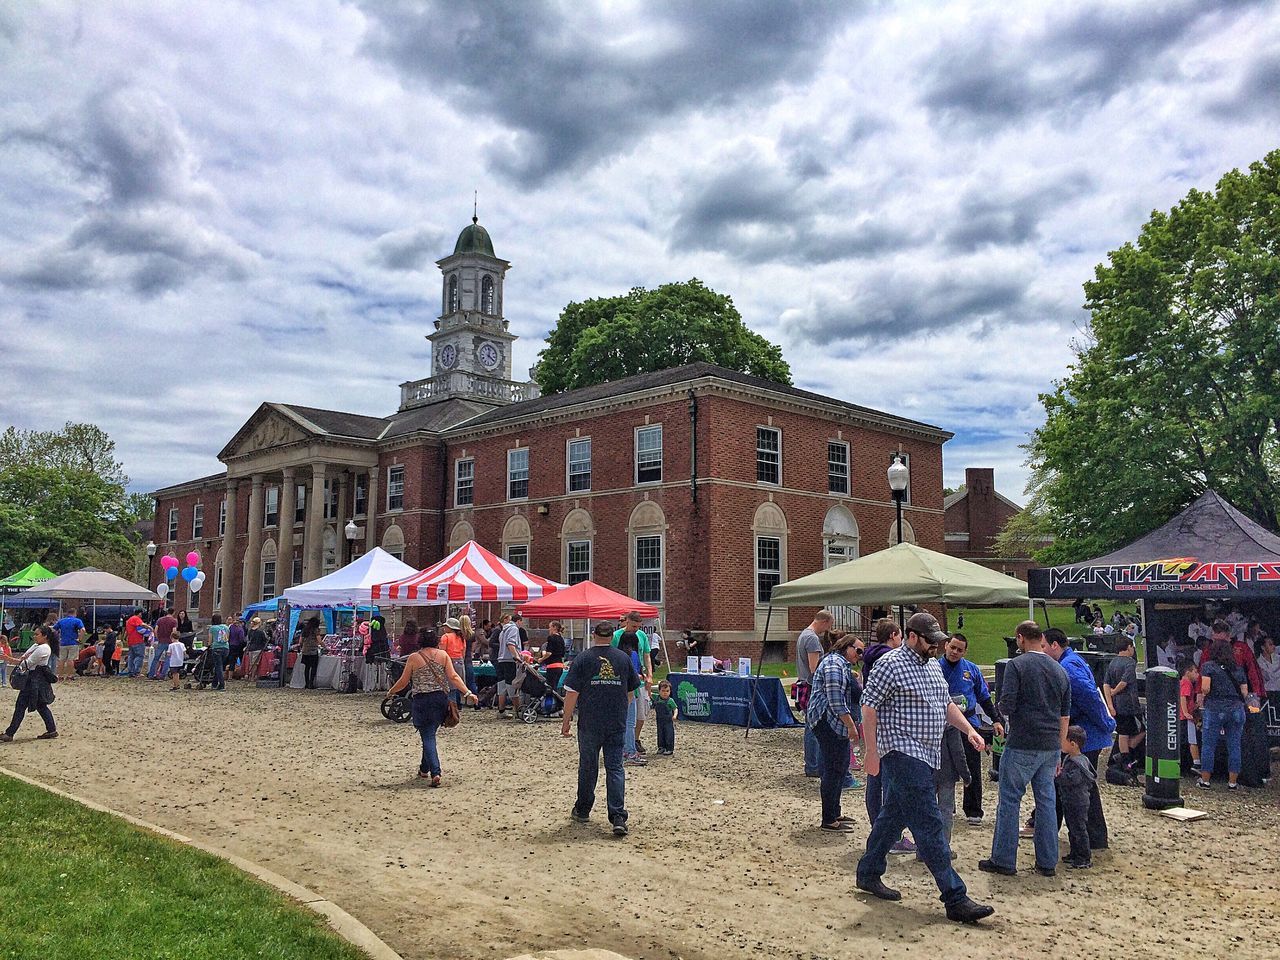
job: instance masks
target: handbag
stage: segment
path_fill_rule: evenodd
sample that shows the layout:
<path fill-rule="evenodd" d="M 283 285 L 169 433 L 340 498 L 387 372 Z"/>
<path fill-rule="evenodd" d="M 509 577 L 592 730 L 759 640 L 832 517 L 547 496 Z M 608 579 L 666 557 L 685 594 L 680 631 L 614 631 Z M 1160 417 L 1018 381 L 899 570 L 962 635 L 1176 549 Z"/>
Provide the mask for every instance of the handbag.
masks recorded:
<path fill-rule="evenodd" d="M 14 667 L 10 676 L 10 684 L 13 689 L 20 691 L 25 688 L 29 679 L 30 671 L 26 664 L 21 664 Z"/>

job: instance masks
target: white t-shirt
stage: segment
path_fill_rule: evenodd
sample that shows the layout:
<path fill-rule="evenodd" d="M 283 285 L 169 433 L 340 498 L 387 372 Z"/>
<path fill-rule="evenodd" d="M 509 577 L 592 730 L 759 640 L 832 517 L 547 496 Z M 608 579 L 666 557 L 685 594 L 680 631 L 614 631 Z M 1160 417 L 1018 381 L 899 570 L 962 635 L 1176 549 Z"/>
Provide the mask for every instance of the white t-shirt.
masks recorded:
<path fill-rule="evenodd" d="M 179 668 L 184 664 L 186 657 L 186 645 L 179 640 L 173 640 L 168 647 L 168 663 L 170 668 Z"/>
<path fill-rule="evenodd" d="M 51 649 L 48 643 L 43 643 L 35 644 L 28 648 L 23 657 L 23 663 L 29 668 L 34 668 L 47 665 L 51 657 Z"/>

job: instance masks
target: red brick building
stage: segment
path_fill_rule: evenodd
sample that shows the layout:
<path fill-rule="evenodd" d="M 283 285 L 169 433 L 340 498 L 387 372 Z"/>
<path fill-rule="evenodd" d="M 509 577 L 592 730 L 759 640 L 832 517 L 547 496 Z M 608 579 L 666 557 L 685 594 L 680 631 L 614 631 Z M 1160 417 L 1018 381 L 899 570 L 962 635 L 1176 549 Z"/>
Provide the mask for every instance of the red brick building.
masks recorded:
<path fill-rule="evenodd" d="M 965 481 L 963 487 L 945 498 L 945 545 L 947 554 L 975 562 L 994 570 L 1025 580 L 1033 561 L 1029 556 L 1002 556 L 996 550 L 995 541 L 1011 518 L 1021 512 L 1022 508 L 995 490 L 993 468 L 970 468 L 965 469 Z"/>
<path fill-rule="evenodd" d="M 501 315 L 503 276 L 510 265 L 494 256 L 487 232 L 473 223 L 439 265 L 444 275 L 441 317 L 432 334 L 434 376 L 401 385 L 401 409 L 384 418 L 264 402 L 219 454 L 227 472 L 156 491 L 158 554 L 150 582 L 160 580 L 159 554 L 201 550 L 209 581 L 196 599 L 179 586 L 176 601 L 208 617 L 216 608 L 225 614 L 325 573 L 377 544 L 421 569 L 472 537 L 513 562 L 563 583 L 589 578 L 661 607 L 666 630 L 709 630 L 717 651 L 758 650 L 771 585 L 894 543 L 895 513 L 885 474 L 891 455 L 901 450 L 911 470 L 904 537 L 935 549 L 943 546 L 942 445 L 952 434 L 935 427 L 700 362 L 546 397 L 510 378 L 510 334 Z M 774 618 L 775 655 L 813 611 Z M 350 519 L 359 531 L 353 542 L 342 535 Z"/>

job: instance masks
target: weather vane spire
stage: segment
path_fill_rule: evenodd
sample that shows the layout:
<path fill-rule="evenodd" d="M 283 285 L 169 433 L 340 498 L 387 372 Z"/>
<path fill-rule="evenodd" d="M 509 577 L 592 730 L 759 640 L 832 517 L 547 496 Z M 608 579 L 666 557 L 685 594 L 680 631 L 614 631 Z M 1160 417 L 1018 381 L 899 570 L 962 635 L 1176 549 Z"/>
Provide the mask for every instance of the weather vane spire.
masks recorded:
<path fill-rule="evenodd" d="M 478 223 L 478 189 L 473 192 L 473 223 Z"/>

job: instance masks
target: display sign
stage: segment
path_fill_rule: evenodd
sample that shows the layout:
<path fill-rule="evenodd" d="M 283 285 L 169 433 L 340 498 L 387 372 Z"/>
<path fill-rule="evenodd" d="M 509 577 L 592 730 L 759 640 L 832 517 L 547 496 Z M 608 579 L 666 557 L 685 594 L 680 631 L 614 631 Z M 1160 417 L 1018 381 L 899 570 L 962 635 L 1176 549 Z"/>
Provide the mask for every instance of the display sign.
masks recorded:
<path fill-rule="evenodd" d="M 1193 557 L 1175 557 L 1151 561 L 1113 564 L 1071 565 L 1032 570 L 1029 575 L 1032 595 L 1052 597 L 1102 597 L 1127 594 L 1208 595 L 1229 594 L 1235 596 L 1269 596 L 1280 593 L 1280 562 L 1247 561 L 1241 562 L 1201 562 Z"/>

